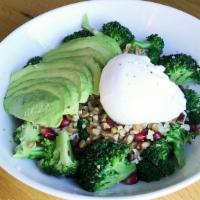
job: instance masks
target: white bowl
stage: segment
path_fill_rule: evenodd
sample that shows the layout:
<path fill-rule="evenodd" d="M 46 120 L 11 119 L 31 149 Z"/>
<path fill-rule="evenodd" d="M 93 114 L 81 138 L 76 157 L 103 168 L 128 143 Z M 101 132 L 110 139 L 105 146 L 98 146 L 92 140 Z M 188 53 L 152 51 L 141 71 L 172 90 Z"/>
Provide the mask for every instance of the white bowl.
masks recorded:
<path fill-rule="evenodd" d="M 83 190 L 74 183 L 73 180 L 62 178 L 63 179 L 45 175 L 39 171 L 34 162 L 27 160 L 13 159 L 12 156 L 13 143 L 12 138 L 12 133 L 17 124 L 15 120 L 4 111 L 3 106 L 3 100 L 9 81 L 10 73 L 19 69 L 25 64 L 27 60 L 33 56 L 39 55 L 46 51 L 57 46 L 64 36 L 76 30 L 79 30 L 82 16 L 87 13 L 93 27 L 99 28 L 105 22 L 113 20 L 117 20 L 131 29 L 138 39 L 142 39 L 152 33 L 158 33 L 165 39 L 165 45 L 164 54 L 180 52 L 187 53 L 193 56 L 195 59 L 200 60 L 200 21 L 192 16 L 172 8 L 150 2 L 126 0 L 103 0 L 96 1 L 84 2 L 62 7 L 46 13 L 28 22 L 9 35 L 0 45 L 0 84 L 1 88 L 0 95 L 0 126 L 1 130 L 0 141 L 0 164 L 2 168 L 21 181 L 39 190 L 62 198 L 71 199 L 113 199 L 149 199 L 164 195 L 182 188 L 192 183 L 200 178 L 200 161 L 199 157 L 200 151 L 200 140 L 198 139 L 191 145 L 186 150 L 187 163 L 184 168 L 178 171 L 173 175 L 158 182 L 146 183 L 141 183 L 129 186 L 121 184 L 117 185 L 111 189 L 100 193 L 90 193 Z"/>

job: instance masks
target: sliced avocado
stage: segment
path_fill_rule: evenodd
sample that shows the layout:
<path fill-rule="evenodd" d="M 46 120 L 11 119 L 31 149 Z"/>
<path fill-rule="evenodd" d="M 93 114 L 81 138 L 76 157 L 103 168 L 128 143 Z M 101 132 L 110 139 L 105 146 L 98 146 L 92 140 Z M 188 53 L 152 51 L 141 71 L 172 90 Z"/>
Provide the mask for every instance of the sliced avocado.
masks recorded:
<path fill-rule="evenodd" d="M 44 90 L 35 90 L 30 92 L 19 95 L 12 98 L 5 98 L 4 101 L 4 105 L 5 111 L 13 115 L 18 118 L 31 122 L 34 124 L 39 124 L 45 126 L 53 127 L 57 127 L 60 123 L 62 119 L 62 117 L 64 106 L 63 102 L 61 102 L 60 98 L 56 95 L 48 91 Z"/>
<path fill-rule="evenodd" d="M 62 58 L 76 57 L 79 56 L 92 56 L 94 59 L 101 67 L 102 68 L 104 67 L 107 61 L 106 59 L 105 61 L 104 55 L 103 57 L 99 51 L 98 53 L 98 50 L 90 48 L 91 47 L 87 47 L 85 48 L 79 49 L 71 51 L 68 51 L 56 52 L 52 55 L 49 56 L 45 54 L 43 57 L 43 61 L 46 62 L 50 62 L 50 61 Z"/>
<path fill-rule="evenodd" d="M 48 68 L 44 67 L 41 67 L 41 65 L 47 65 L 43 63 L 41 63 L 33 66 L 29 66 L 11 75 L 11 82 L 9 86 L 9 90 L 14 88 L 19 84 L 23 83 L 23 82 L 31 79 L 35 79 L 50 78 L 61 77 L 67 79 L 71 81 L 75 84 L 79 91 L 80 95 L 80 103 L 85 103 L 87 100 L 91 92 L 90 87 L 88 87 L 88 80 L 84 73 L 82 73 L 76 70 L 69 68 L 60 68 L 52 67 Z"/>
<path fill-rule="evenodd" d="M 72 51 L 82 49 L 89 47 L 96 50 L 104 57 L 105 63 L 106 63 L 112 58 L 117 55 L 121 53 L 121 50 L 119 46 L 115 40 L 107 36 L 102 34 L 102 35 L 86 37 L 82 38 L 74 39 L 68 42 L 64 43 L 55 49 L 52 50 L 44 54 L 43 57 L 50 57 L 54 55 L 56 54 L 54 53 L 59 53 L 68 51 Z"/>
<path fill-rule="evenodd" d="M 101 73 L 101 68 L 97 62 L 96 63 L 92 56 L 75 56 L 77 57 L 62 58 L 56 59 L 51 61 L 54 62 L 58 62 L 58 64 L 60 60 L 64 60 L 64 59 L 69 61 L 72 62 L 77 62 L 82 63 L 82 65 L 86 66 L 92 75 L 93 87 L 93 91 L 92 93 L 96 95 L 99 95 L 99 84 Z"/>
<path fill-rule="evenodd" d="M 87 65 L 82 62 L 77 61 L 79 60 L 73 59 L 63 58 L 61 59 L 56 60 L 49 62 L 45 62 L 45 63 L 40 65 L 41 67 L 46 68 L 57 68 L 55 69 L 63 68 L 72 69 L 82 73 L 87 77 L 87 82 L 88 80 L 87 86 L 90 91 L 90 94 L 92 94 L 93 88 L 93 80 L 92 73 L 88 67 Z"/>
<path fill-rule="evenodd" d="M 93 87 L 93 94 L 95 95 L 99 95 L 99 84 L 100 80 L 101 72 L 102 71 L 100 65 L 92 58 L 94 57 L 88 56 L 76 56 L 78 57 L 74 57 L 70 58 L 71 61 L 75 60 L 79 61 L 79 62 L 84 64 L 90 71 L 92 75 Z"/>
<path fill-rule="evenodd" d="M 72 82 L 68 80 L 60 78 L 53 78 L 51 79 L 35 79 L 26 81 L 21 84 L 17 87 L 15 87 L 13 91 L 8 90 L 6 97 L 8 98 L 8 97 L 12 98 L 15 96 L 21 95 L 22 94 L 33 90 L 44 89 L 44 90 L 50 87 L 55 89 L 61 99 L 65 98 L 64 99 L 65 107 L 63 114 L 75 114 L 78 112 L 79 102 L 79 96 L 78 92 Z M 73 91 L 74 93 L 74 94 L 72 93 Z M 75 92 L 74 90 L 75 88 Z"/>

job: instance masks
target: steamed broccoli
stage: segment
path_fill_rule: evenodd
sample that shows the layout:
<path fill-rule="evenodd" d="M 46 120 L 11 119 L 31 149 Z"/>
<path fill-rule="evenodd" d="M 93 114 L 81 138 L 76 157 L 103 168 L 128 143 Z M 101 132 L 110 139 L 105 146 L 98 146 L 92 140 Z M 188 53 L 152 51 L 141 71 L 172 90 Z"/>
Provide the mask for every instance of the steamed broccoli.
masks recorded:
<path fill-rule="evenodd" d="M 122 49 L 124 49 L 125 48 L 127 44 L 131 44 L 131 48 L 136 49 L 136 48 L 139 49 L 145 54 L 149 57 L 152 63 L 157 64 L 163 51 L 164 46 L 164 42 L 163 39 L 156 34 L 153 34 L 147 37 L 146 41 L 140 41 L 136 40 L 134 36 L 128 28 L 123 26 L 118 22 L 116 21 L 112 21 L 114 22 L 109 22 L 103 25 L 102 29 L 102 33 L 111 37 L 116 40 Z"/>
<path fill-rule="evenodd" d="M 157 166 L 163 162 L 164 162 L 169 159 L 169 155 L 170 156 L 172 152 L 172 150 L 171 146 L 163 139 L 158 141 L 153 142 L 149 148 L 147 148 L 145 153 L 144 158 L 147 157 L 148 157 L 149 161 L 150 159 L 152 163 Z"/>
<path fill-rule="evenodd" d="M 118 22 L 116 21 L 112 21 L 114 22 L 109 22 L 103 25 L 102 28 L 102 33 L 109 36 L 117 41 L 121 48 L 124 49 L 128 43 L 130 43 L 134 40 L 134 36 L 129 29 L 123 26 Z"/>
<path fill-rule="evenodd" d="M 149 160 L 143 159 L 142 162 L 141 160 L 137 166 L 137 170 L 138 174 L 140 180 L 142 180 L 146 182 L 158 181 L 162 178 L 170 175 L 174 173 L 175 169 L 175 165 L 173 161 L 172 160 L 168 160 L 157 166 L 155 165 L 151 162 Z"/>
<path fill-rule="evenodd" d="M 192 124 L 199 124 L 200 122 L 200 95 L 193 90 L 189 89 L 185 89 L 184 91 L 185 97 L 187 101 L 186 102 L 186 108 L 187 116 L 189 120 L 189 123 Z"/>
<path fill-rule="evenodd" d="M 40 140 L 41 142 L 41 137 L 39 129 L 39 127 L 27 122 L 27 123 L 22 124 L 20 127 L 18 127 L 14 133 L 14 140 L 17 144 L 17 145 L 14 150 L 14 154 L 13 157 L 16 158 L 26 158 L 35 159 L 39 158 L 43 156 L 43 149 L 39 144 Z"/>
<path fill-rule="evenodd" d="M 78 163 L 74 156 L 71 145 L 70 140 L 69 134 L 65 131 L 64 131 L 60 133 L 59 134 L 54 141 L 52 141 L 45 139 L 43 146 L 44 150 L 44 155 L 42 159 L 38 163 L 40 168 L 45 172 L 49 174 L 56 175 L 67 176 L 75 174 L 78 166 Z"/>
<path fill-rule="evenodd" d="M 163 51 L 164 46 L 164 42 L 162 38 L 157 35 L 159 34 L 152 34 L 146 38 L 146 41 L 141 41 L 135 40 L 132 42 L 132 46 L 140 49 L 148 56 L 153 64 L 157 64 Z"/>
<path fill-rule="evenodd" d="M 166 134 L 166 141 L 170 143 L 172 145 L 174 154 L 178 162 L 179 167 L 183 167 L 185 165 L 184 148 L 186 144 L 190 143 L 193 137 L 194 136 L 190 133 L 184 130 L 180 124 L 176 123 L 172 124 L 170 129 Z"/>
<path fill-rule="evenodd" d="M 149 182 L 159 180 L 163 177 L 167 176 L 173 173 L 175 170 L 177 164 L 177 162 L 179 167 L 183 167 L 185 163 L 184 152 L 184 146 L 188 143 L 190 143 L 193 136 L 182 128 L 180 124 L 171 124 L 171 128 L 170 129 L 166 134 L 166 138 L 156 141 L 153 142 L 150 147 L 145 150 L 143 156 L 143 160 L 139 162 L 137 166 L 137 170 L 139 178 L 144 181 Z"/>
<path fill-rule="evenodd" d="M 115 143 L 111 141 L 99 139 L 95 141 L 90 145 L 86 147 L 81 155 L 78 173 L 77 176 L 79 184 L 85 189 L 89 191 L 98 191 L 103 190 L 109 188 L 123 180 L 130 174 L 135 171 L 135 165 L 128 160 L 128 156 L 131 152 L 131 148 L 127 144 L 119 143 Z"/>
<path fill-rule="evenodd" d="M 34 65 L 38 64 L 42 61 L 42 57 L 38 56 L 31 58 L 24 67 L 28 66 L 29 65 Z"/>
<path fill-rule="evenodd" d="M 156 141 L 152 143 L 150 147 L 146 149 L 143 155 L 143 159 L 137 164 L 137 172 L 140 179 L 144 181 L 149 182 L 159 180 L 163 177 L 167 176 L 171 174 L 175 171 L 175 164 L 173 161 L 172 147 L 163 139 L 162 140 Z"/>
<path fill-rule="evenodd" d="M 86 30 L 81 30 L 77 32 L 74 32 L 73 34 L 66 36 L 63 40 L 64 43 L 69 41 L 73 39 L 81 38 L 90 36 L 94 35 L 92 33 Z"/>
<path fill-rule="evenodd" d="M 191 56 L 184 54 L 173 54 L 175 55 L 170 55 L 161 57 L 159 64 L 163 65 L 165 68 L 165 72 L 169 77 L 169 78 L 177 84 L 181 85 L 191 81 L 195 82 L 200 80 L 198 76 L 199 72 L 199 68 L 200 69 L 197 63 Z"/>
<path fill-rule="evenodd" d="M 77 127 L 79 131 L 79 138 L 82 140 L 86 140 L 89 136 L 89 135 L 86 128 L 88 124 L 89 123 L 87 119 L 83 118 L 80 118 L 77 123 Z"/>

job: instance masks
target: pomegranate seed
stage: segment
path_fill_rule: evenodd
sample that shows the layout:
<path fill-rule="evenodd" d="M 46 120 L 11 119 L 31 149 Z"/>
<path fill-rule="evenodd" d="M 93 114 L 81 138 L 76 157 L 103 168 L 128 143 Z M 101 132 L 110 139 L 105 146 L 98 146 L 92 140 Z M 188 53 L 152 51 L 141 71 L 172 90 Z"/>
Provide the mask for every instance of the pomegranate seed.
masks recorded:
<path fill-rule="evenodd" d="M 75 137 L 72 141 L 72 146 L 75 148 L 79 147 L 79 141 L 78 137 Z"/>
<path fill-rule="evenodd" d="M 162 136 L 161 135 L 159 132 L 155 132 L 153 135 L 153 139 L 156 140 L 160 140 Z"/>
<path fill-rule="evenodd" d="M 145 140 L 148 132 L 145 128 L 144 130 L 135 135 L 134 140 L 136 142 L 140 142 Z"/>
<path fill-rule="evenodd" d="M 130 175 L 123 181 L 124 183 L 129 185 L 136 184 L 138 181 L 139 180 L 137 175 L 138 174 L 134 173 Z"/>
<path fill-rule="evenodd" d="M 188 125 L 190 126 L 190 131 L 195 132 L 199 131 L 198 130 L 198 129 L 197 125 L 193 124 Z"/>
<path fill-rule="evenodd" d="M 111 118 L 107 117 L 106 121 L 107 123 L 110 127 L 111 130 L 113 128 L 115 124 L 113 120 Z"/>
<path fill-rule="evenodd" d="M 61 128 L 65 128 L 65 127 L 69 126 L 69 125 L 71 122 L 71 120 L 65 116 L 64 116 L 62 121 L 59 127 Z"/>
<path fill-rule="evenodd" d="M 57 134 L 53 129 L 49 128 L 42 128 L 41 131 L 41 135 L 42 133 L 43 137 L 51 140 L 56 139 L 54 138 L 58 135 Z"/>
<path fill-rule="evenodd" d="M 74 152 L 78 160 L 80 154 L 79 141 L 78 137 L 75 137 L 71 142 L 73 149 Z"/>
<path fill-rule="evenodd" d="M 185 119 L 185 114 L 183 113 L 181 113 L 176 120 L 179 122 L 183 122 Z"/>

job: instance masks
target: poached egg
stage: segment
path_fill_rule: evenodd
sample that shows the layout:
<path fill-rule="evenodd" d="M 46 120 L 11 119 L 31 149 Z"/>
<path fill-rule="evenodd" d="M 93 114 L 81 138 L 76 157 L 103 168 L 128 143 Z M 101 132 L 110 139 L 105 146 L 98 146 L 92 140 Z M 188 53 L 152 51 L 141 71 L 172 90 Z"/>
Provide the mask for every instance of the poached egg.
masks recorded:
<path fill-rule="evenodd" d="M 164 72 L 165 67 L 152 64 L 147 56 L 124 53 L 115 57 L 109 61 L 103 70 L 100 81 L 100 100 L 103 107 L 111 119 L 118 123 L 123 124 L 157 123 L 169 121 L 179 116 L 179 114 L 186 109 L 186 101 L 183 93 L 177 85 L 169 79 L 169 78 Z"/>

